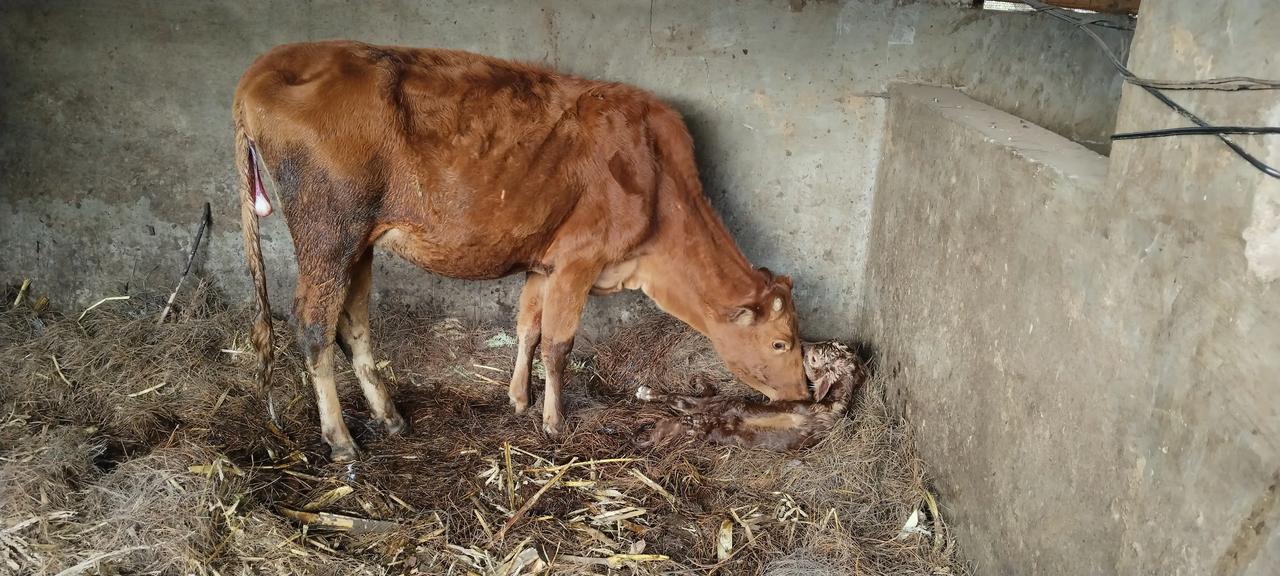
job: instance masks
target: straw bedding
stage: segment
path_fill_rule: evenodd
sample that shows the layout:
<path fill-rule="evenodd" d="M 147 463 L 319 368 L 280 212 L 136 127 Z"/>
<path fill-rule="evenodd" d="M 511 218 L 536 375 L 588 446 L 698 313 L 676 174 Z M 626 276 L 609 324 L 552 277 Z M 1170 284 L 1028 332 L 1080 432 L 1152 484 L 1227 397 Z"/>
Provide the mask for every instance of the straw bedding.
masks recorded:
<path fill-rule="evenodd" d="M 407 310 L 374 314 L 381 369 L 413 429 L 406 436 L 384 437 L 367 425 L 368 414 L 348 366 L 339 364 L 345 416 L 365 456 L 351 465 L 329 464 L 319 433 L 312 395 L 284 321 L 277 323 L 278 360 L 273 387 L 283 426 L 275 430 L 253 385 L 253 361 L 246 335 L 250 313 L 227 304 L 202 283 L 183 298 L 165 325 L 155 324 L 164 298 L 140 296 L 61 314 L 12 305 L 15 292 L 6 293 L 0 331 L 0 573 L 35 574 L 669 574 L 964 574 L 907 432 L 883 402 L 880 376 L 858 392 L 849 418 L 815 449 L 789 454 L 696 445 L 642 449 L 635 446 L 648 424 L 666 413 L 632 398 L 639 384 L 675 392 L 752 393 L 732 380 L 702 337 L 660 314 L 574 355 L 566 388 L 569 432 L 559 440 L 541 434 L 538 415 L 515 416 L 505 402 L 514 341 L 503 327 L 474 326 L 443 315 Z M 902 529 L 914 514 L 918 527 Z"/>

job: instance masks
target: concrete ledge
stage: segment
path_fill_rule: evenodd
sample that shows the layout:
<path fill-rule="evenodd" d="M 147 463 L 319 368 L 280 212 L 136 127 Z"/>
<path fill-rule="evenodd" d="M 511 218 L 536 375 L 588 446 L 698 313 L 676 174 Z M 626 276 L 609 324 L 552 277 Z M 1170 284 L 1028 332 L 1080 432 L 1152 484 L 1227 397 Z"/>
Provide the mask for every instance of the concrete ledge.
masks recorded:
<path fill-rule="evenodd" d="M 885 369 L 897 372 L 890 390 L 918 433 L 918 444 L 934 475 L 949 520 L 959 533 L 964 554 L 984 574 L 1090 574 L 1114 572 L 1121 531 L 1109 508 L 1116 470 L 1077 464 L 1119 460 L 1114 436 L 1115 408 L 1093 388 L 1113 377 L 1124 361 L 1113 342 L 1124 338 L 1123 328 L 1087 316 L 1117 294 L 1124 273 L 1116 268 L 1104 214 L 1107 159 L 1049 131 L 975 101 L 952 89 L 898 84 L 891 88 L 888 135 L 878 181 L 869 254 L 866 337 L 881 347 Z"/>
<path fill-rule="evenodd" d="M 890 118 L 890 130 L 901 121 L 919 114 L 935 119 L 952 129 L 970 132 L 981 139 L 982 144 L 1008 153 L 1037 167 L 1052 170 L 1059 176 L 1075 181 L 1079 187 L 1098 189 L 1105 185 L 1107 170 L 1107 158 L 1051 131 L 977 101 L 952 88 L 925 85 L 893 84 L 890 88 L 891 100 L 897 107 L 893 110 L 903 110 L 903 115 Z"/>

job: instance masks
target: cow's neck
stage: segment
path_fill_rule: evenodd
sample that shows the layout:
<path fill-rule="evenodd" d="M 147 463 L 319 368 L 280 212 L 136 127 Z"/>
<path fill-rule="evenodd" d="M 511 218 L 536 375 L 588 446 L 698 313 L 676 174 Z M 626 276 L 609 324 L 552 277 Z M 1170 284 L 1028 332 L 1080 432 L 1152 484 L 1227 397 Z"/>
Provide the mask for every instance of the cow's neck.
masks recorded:
<path fill-rule="evenodd" d="M 685 196 L 684 201 L 664 207 L 660 226 L 651 256 L 645 267 L 648 271 L 645 291 L 659 307 L 702 333 L 707 334 L 708 323 L 718 315 L 726 314 L 734 308 L 747 303 L 764 289 L 763 274 L 752 267 L 699 189 L 696 197 Z"/>

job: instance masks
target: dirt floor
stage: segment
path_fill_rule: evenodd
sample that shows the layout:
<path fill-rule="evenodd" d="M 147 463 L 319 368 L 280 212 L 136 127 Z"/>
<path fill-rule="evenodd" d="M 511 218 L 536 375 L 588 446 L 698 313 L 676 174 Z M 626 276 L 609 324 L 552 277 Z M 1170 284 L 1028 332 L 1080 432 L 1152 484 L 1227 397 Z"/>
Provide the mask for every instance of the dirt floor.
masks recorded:
<path fill-rule="evenodd" d="M 330 464 L 319 434 L 313 399 L 285 321 L 278 321 L 274 396 L 281 407 L 282 430 L 273 430 L 253 384 L 253 357 L 247 341 L 248 311 L 227 305 L 202 284 L 183 297 L 167 323 L 156 325 L 163 296 L 107 301 L 88 311 L 50 312 L 30 293 L 15 307 L 16 289 L 6 292 L 0 327 L 0 573 L 35 574 L 606 574 L 964 574 L 909 436 L 884 403 L 880 376 L 858 391 L 849 419 L 813 450 L 789 454 L 694 445 L 637 449 L 646 422 L 665 413 L 632 397 L 640 383 L 664 390 L 750 394 L 728 376 L 702 337 L 660 314 L 574 357 L 566 390 L 570 432 L 553 440 L 540 433 L 538 412 L 516 417 L 506 404 L 506 385 L 514 353 L 510 328 L 473 326 L 450 317 L 404 310 L 375 310 L 375 331 L 383 372 L 413 430 L 388 439 L 366 425 L 368 414 L 348 366 L 340 363 L 345 418 L 365 452 L 362 460 L 349 465 Z"/>

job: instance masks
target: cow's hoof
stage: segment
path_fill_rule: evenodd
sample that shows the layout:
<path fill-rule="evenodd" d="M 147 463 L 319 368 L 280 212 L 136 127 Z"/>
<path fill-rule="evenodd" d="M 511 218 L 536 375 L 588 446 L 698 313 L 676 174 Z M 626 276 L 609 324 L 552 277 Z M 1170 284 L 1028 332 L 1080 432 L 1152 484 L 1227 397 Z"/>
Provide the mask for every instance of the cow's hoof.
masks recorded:
<path fill-rule="evenodd" d="M 558 436 L 563 432 L 564 426 L 563 417 L 547 418 L 544 417 L 542 429 L 548 436 Z"/>
<path fill-rule="evenodd" d="M 640 386 L 637 390 L 635 395 L 640 401 L 651 402 L 655 400 L 656 396 L 653 390 L 647 386 Z"/>
<path fill-rule="evenodd" d="M 509 397 L 509 404 L 513 407 L 514 413 L 518 415 L 526 412 L 529 406 L 529 403 L 527 399 L 518 399 L 514 397 Z"/>
<path fill-rule="evenodd" d="M 387 434 L 393 436 L 402 434 L 408 431 L 408 422 L 397 412 L 390 417 L 383 420 L 381 424 Z"/>
<path fill-rule="evenodd" d="M 349 462 L 357 460 L 360 457 L 358 451 L 354 444 L 343 445 L 331 446 L 330 455 L 331 462 Z"/>

